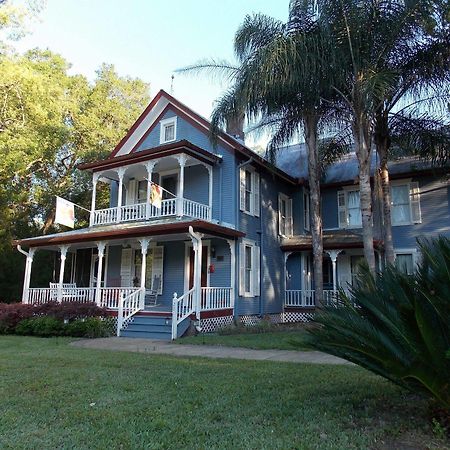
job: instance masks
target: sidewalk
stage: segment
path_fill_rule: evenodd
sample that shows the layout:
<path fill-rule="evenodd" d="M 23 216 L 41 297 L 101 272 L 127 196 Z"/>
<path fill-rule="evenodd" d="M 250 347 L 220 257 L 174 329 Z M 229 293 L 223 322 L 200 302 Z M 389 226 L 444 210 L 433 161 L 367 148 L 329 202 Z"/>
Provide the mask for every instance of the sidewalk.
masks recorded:
<path fill-rule="evenodd" d="M 155 340 L 132 338 L 124 338 L 113 337 L 106 338 L 83 340 L 76 341 L 70 344 L 76 347 L 92 349 L 121 351 L 136 352 L 150 354 L 163 354 L 175 356 L 186 357 L 197 356 L 211 358 L 225 358 L 251 360 L 257 360 L 300 363 L 325 364 L 339 365 L 351 363 L 331 355 L 315 351 L 310 351 L 264 350 L 218 346 L 198 345 L 191 345 L 175 344 L 171 342 Z"/>

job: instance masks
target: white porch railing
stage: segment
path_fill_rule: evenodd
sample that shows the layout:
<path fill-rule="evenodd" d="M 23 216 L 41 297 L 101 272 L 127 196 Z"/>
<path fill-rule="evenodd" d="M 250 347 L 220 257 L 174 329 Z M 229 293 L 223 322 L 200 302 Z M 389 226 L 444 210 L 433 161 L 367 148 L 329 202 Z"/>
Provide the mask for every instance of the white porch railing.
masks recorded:
<path fill-rule="evenodd" d="M 194 295 L 195 289 L 193 288 L 187 292 L 180 297 L 177 296 L 177 293 L 174 293 L 172 304 L 172 339 L 176 339 L 177 337 L 178 324 L 191 315 L 195 310 L 195 306 Z"/>
<path fill-rule="evenodd" d="M 211 220 L 211 208 L 207 205 L 186 199 L 171 198 L 173 199 L 166 199 L 161 201 L 161 208 L 158 208 L 148 203 L 142 203 L 98 210 L 95 210 L 93 216 L 93 225 L 105 225 L 119 222 L 140 221 L 171 216 L 182 215 L 194 218 L 206 220 Z M 176 205 L 180 205 L 179 209 Z"/>
<path fill-rule="evenodd" d="M 315 298 L 315 290 L 285 290 L 285 307 L 315 307 L 316 303 Z M 330 305 L 334 304 L 339 298 L 339 290 L 324 290 L 324 301 L 326 305 Z M 347 295 L 349 293 L 346 291 Z"/>
<path fill-rule="evenodd" d="M 120 331 L 126 326 L 133 315 L 144 308 L 145 288 L 139 288 L 128 295 L 123 295 L 119 300 L 118 312 L 117 321 L 117 336 L 120 336 Z"/>
<path fill-rule="evenodd" d="M 211 310 L 228 309 L 233 308 L 232 298 L 231 293 L 231 288 L 223 287 L 201 287 L 201 311 Z"/>
<path fill-rule="evenodd" d="M 183 199 L 183 215 L 190 217 L 206 220 L 211 220 L 211 208 L 207 205 L 190 200 L 186 199 Z"/>
<path fill-rule="evenodd" d="M 100 295 L 99 306 L 109 309 L 118 309 L 119 305 L 119 301 L 124 295 L 127 296 L 139 290 L 141 288 L 129 287 L 100 287 Z M 61 293 L 61 301 L 66 303 L 70 301 L 84 303 L 96 301 L 96 287 L 67 287 L 63 286 Z M 32 288 L 28 289 L 28 298 L 27 303 L 37 305 L 49 302 L 50 301 L 58 301 L 58 289 L 56 286 L 51 288 Z"/>

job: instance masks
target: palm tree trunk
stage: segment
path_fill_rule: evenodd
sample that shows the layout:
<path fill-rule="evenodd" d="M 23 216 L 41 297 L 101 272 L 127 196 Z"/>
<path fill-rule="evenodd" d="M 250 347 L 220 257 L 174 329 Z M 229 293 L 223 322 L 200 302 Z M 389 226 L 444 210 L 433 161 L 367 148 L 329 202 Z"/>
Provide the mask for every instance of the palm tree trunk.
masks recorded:
<path fill-rule="evenodd" d="M 391 208 L 390 182 L 389 178 L 388 161 L 388 153 L 390 145 L 388 122 L 388 118 L 387 113 L 379 112 L 377 114 L 376 118 L 375 139 L 376 149 L 380 159 L 380 173 L 382 193 L 383 229 L 383 236 L 385 252 L 385 256 L 387 263 L 394 264 L 395 260 L 392 231 Z"/>
<path fill-rule="evenodd" d="M 353 127 L 353 133 L 356 146 L 356 151 L 359 167 L 360 204 L 362 219 L 362 223 L 364 255 L 370 270 L 374 275 L 376 270 L 373 239 L 372 204 L 370 177 L 371 154 L 370 135 L 370 128 L 364 119 L 358 121 Z"/>
<path fill-rule="evenodd" d="M 311 208 L 311 227 L 313 258 L 313 265 L 316 307 L 323 305 L 323 246 L 320 192 L 320 173 L 318 159 L 317 137 L 318 135 L 318 117 L 314 114 L 304 117 L 304 131 L 308 157 L 308 168 Z"/>

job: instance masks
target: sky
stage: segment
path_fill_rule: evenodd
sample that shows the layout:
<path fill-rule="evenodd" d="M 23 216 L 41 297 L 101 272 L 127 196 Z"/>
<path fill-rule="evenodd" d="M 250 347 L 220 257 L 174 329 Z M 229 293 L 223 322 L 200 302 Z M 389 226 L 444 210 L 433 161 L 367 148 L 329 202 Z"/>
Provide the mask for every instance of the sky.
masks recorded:
<path fill-rule="evenodd" d="M 48 0 L 37 22 L 30 26 L 31 33 L 14 44 L 19 52 L 35 47 L 48 48 L 62 55 L 72 64 L 71 73 L 80 73 L 94 80 L 96 70 L 104 62 L 113 64 L 120 75 L 140 78 L 150 84 L 151 97 L 161 89 L 171 92 L 171 77 L 174 70 L 211 57 L 233 61 L 233 39 L 235 33 L 247 14 L 263 13 L 281 20 L 287 20 L 289 0 L 174 0 L 170 1 L 158 0 Z M 226 83 L 211 79 L 206 75 L 191 75 L 175 74 L 172 94 L 204 117 L 209 118 L 216 100 L 226 87 Z"/>

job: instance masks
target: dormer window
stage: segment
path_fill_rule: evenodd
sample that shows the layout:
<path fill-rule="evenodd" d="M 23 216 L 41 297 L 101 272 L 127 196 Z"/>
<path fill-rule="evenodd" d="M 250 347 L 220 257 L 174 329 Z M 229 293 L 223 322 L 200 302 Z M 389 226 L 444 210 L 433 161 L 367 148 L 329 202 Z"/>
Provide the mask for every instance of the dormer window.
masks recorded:
<path fill-rule="evenodd" d="M 172 118 L 165 119 L 160 121 L 160 144 L 171 142 L 176 140 L 176 126 L 177 122 L 176 117 L 172 117 Z"/>

